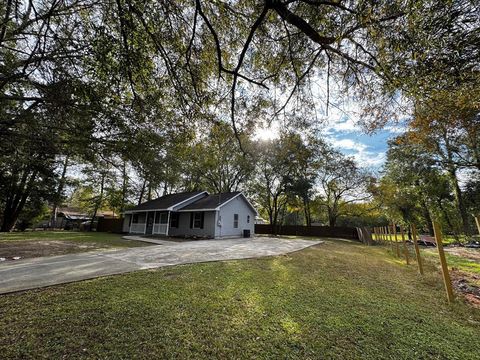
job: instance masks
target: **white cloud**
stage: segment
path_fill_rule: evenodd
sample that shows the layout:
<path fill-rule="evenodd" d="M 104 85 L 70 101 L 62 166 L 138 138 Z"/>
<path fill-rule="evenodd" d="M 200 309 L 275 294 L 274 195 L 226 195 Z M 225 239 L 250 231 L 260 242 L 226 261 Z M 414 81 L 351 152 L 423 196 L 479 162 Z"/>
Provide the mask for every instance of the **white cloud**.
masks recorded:
<path fill-rule="evenodd" d="M 384 130 L 392 134 L 399 134 L 403 133 L 407 130 L 406 126 L 402 125 L 388 125 L 384 127 Z"/>
<path fill-rule="evenodd" d="M 364 152 L 359 152 L 353 155 L 359 166 L 365 168 L 373 167 L 377 167 L 381 166 L 385 162 L 385 158 L 386 156 L 385 152 L 380 152 L 362 151 Z"/>
<path fill-rule="evenodd" d="M 359 166 L 363 168 L 380 167 L 384 163 L 386 155 L 385 151 L 374 151 L 370 150 L 370 146 L 364 143 L 353 140 L 348 138 L 342 139 L 338 139 L 333 136 L 327 136 L 326 140 L 332 144 L 336 148 L 341 151 L 348 156 L 353 157 Z"/>
<path fill-rule="evenodd" d="M 335 147 L 346 150 L 353 150 L 358 152 L 362 152 L 366 150 L 367 149 L 367 145 L 363 144 L 364 143 L 357 142 L 351 139 L 332 139 L 330 140 Z"/>

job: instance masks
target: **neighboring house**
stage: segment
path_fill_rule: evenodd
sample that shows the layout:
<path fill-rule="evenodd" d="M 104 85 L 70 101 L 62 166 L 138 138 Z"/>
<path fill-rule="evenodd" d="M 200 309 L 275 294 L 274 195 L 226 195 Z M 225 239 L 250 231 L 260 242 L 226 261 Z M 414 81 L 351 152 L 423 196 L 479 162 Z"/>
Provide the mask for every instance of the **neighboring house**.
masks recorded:
<path fill-rule="evenodd" d="M 68 230 L 76 229 L 81 229 L 83 224 L 92 220 L 92 216 L 79 209 L 70 207 L 63 207 L 57 209 L 56 221 L 54 225 L 51 219 L 46 220 L 37 225 L 36 227 L 50 227 Z M 113 218 L 117 218 L 117 214 L 112 211 L 99 211 L 96 218 Z"/>
<path fill-rule="evenodd" d="M 52 227 L 57 228 L 69 230 L 74 229 L 79 229 L 81 223 L 87 221 L 91 220 L 91 216 L 85 213 L 80 210 L 73 208 L 57 208 L 56 224 L 51 224 Z"/>
<path fill-rule="evenodd" d="M 255 220 L 255 224 L 267 224 L 267 221 L 261 217 L 260 216 L 256 216 Z"/>
<path fill-rule="evenodd" d="M 239 237 L 244 236 L 244 231 L 253 235 L 255 219 L 257 212 L 253 206 L 241 192 L 236 192 L 217 194 L 210 194 L 204 191 L 171 194 L 143 203 L 132 209 L 125 211 L 125 218 L 122 231 L 134 234 L 159 235 L 185 237 L 201 237 L 210 238 Z"/>

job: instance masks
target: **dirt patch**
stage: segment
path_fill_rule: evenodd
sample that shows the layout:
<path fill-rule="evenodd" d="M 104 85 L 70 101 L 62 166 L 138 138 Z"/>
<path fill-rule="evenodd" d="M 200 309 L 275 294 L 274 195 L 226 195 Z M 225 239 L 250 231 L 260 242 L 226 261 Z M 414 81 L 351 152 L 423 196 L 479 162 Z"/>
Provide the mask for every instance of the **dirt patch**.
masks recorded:
<path fill-rule="evenodd" d="M 8 241 L 0 242 L 0 258 L 6 258 L 6 261 L 14 261 L 13 257 L 20 257 L 21 259 L 56 255 L 60 255 L 79 252 L 83 252 L 98 249 L 98 246 L 94 244 L 82 244 L 66 241 Z"/>
<path fill-rule="evenodd" d="M 453 255 L 459 256 L 476 262 L 480 264 L 480 249 L 476 249 L 461 247 L 447 247 L 446 246 L 445 251 Z"/>
<path fill-rule="evenodd" d="M 480 308 L 480 275 L 472 273 L 466 272 L 453 268 L 450 273 L 452 280 L 452 284 L 456 291 L 463 296 L 468 303 L 475 307 Z"/>

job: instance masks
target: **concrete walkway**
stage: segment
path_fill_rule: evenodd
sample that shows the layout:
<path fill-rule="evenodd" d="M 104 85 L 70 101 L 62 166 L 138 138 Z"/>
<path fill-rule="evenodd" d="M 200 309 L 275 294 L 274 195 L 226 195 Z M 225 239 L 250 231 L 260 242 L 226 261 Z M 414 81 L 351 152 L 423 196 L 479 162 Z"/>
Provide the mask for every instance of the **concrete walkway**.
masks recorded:
<path fill-rule="evenodd" d="M 121 250 L 115 250 L 66 255 L 20 260 L 13 263 L 0 263 L 0 294 L 23 290 L 31 289 L 110 275 L 174 265 L 201 262 L 253 258 L 285 254 L 296 251 L 321 243 L 321 241 L 305 240 L 297 239 L 293 240 L 262 237 L 257 237 L 250 239 L 238 239 L 206 240 L 186 242 L 176 242 L 163 241 L 166 245 L 151 246 Z"/>
<path fill-rule="evenodd" d="M 153 244 L 162 245 L 172 245 L 181 241 L 173 241 L 147 237 L 143 236 L 129 235 L 127 236 L 123 236 L 124 239 L 135 241 L 139 241 Z M 167 239 L 169 238 L 164 238 Z"/>

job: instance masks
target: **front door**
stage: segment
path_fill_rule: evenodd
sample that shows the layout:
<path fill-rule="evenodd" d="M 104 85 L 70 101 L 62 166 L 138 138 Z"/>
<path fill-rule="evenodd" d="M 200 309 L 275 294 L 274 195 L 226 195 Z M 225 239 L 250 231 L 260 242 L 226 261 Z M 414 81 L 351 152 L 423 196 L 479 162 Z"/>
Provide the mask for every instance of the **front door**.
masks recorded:
<path fill-rule="evenodd" d="M 146 228 L 146 233 L 147 235 L 151 235 L 153 231 L 154 217 L 155 213 L 153 212 L 149 212 L 147 213 Z"/>

